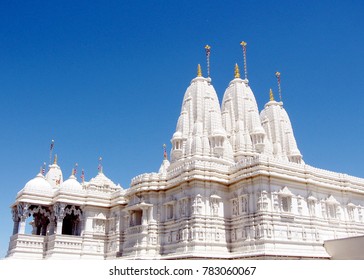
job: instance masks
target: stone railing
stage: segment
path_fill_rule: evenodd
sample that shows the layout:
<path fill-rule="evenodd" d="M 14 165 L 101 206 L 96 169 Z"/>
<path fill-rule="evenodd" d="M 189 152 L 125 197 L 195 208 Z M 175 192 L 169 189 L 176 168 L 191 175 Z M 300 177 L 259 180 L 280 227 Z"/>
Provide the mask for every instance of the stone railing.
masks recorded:
<path fill-rule="evenodd" d="M 14 234 L 10 239 L 9 248 L 6 257 L 17 258 L 24 258 L 24 256 L 30 256 L 34 259 L 42 259 L 44 255 L 45 245 L 45 236 L 32 235 L 22 234 Z"/>
<path fill-rule="evenodd" d="M 51 235 L 49 236 L 48 237 L 47 248 L 48 252 L 50 250 L 58 249 L 56 250 L 65 250 L 69 251 L 70 250 L 77 251 L 82 249 L 82 237 L 78 236 L 66 235 Z"/>
<path fill-rule="evenodd" d="M 10 237 L 9 251 L 15 247 L 20 248 L 20 247 L 25 250 L 39 250 L 43 251 L 44 243 L 45 236 L 34 235 L 20 234 L 16 234 Z"/>
<path fill-rule="evenodd" d="M 140 225 L 138 226 L 134 226 L 127 229 L 127 235 L 139 234 L 142 233 L 147 230 L 147 226 Z"/>

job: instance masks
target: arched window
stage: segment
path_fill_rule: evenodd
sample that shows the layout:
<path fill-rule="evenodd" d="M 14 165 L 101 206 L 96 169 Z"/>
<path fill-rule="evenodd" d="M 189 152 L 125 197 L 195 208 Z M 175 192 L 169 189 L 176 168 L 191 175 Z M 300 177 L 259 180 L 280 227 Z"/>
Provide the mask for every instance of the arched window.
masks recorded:
<path fill-rule="evenodd" d="M 81 226 L 82 210 L 77 206 L 72 205 L 74 206 L 67 206 L 65 209 L 65 214 L 66 214 L 63 220 L 62 230 L 62 234 L 69 235 L 79 236 L 81 233 Z"/>

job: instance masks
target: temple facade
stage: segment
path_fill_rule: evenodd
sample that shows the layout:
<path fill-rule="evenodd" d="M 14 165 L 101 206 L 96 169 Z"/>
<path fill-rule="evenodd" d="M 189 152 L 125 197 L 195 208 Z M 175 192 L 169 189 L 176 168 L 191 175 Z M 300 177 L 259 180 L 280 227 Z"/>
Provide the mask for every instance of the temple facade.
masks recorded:
<path fill-rule="evenodd" d="M 272 91 L 263 109 L 259 111 L 253 92 L 246 78 L 242 79 L 236 64 L 234 78 L 228 85 L 220 104 L 210 78 L 203 77 L 200 68 L 184 94 L 181 111 L 176 128 L 171 140 L 172 147 L 169 158 L 165 151 L 159 172 L 142 174 L 132 179 L 129 188 L 124 189 L 107 178 L 101 167 L 97 175 L 89 181 L 78 181 L 74 173 L 65 181 L 56 158 L 45 175 L 41 172 L 24 186 L 11 207 L 14 226 L 6 258 L 37 259 L 240 259 L 246 258 L 263 259 L 331 259 L 330 255 L 323 246 L 325 240 L 364 235 L 364 179 L 315 168 L 305 163 L 296 142 L 289 117 L 281 101 L 275 101 Z"/>

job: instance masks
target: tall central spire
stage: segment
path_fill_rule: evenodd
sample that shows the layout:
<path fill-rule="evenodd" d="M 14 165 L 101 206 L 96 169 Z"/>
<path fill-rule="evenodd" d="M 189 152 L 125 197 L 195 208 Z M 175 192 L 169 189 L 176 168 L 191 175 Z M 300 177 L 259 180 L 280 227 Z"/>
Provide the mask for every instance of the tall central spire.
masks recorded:
<path fill-rule="evenodd" d="M 238 65 L 235 65 L 234 76 L 235 78 L 230 83 L 224 94 L 222 105 L 222 117 L 223 125 L 226 131 L 233 150 L 235 161 L 239 161 L 241 158 L 253 156 L 264 152 L 269 154 L 270 150 L 270 146 L 266 139 L 264 130 L 261 124 L 257 104 L 253 93 L 247 81 L 248 80 L 241 80 Z"/>
<path fill-rule="evenodd" d="M 198 74 L 196 78 L 192 80 L 190 85 L 187 89 L 184 96 L 181 112 L 177 125 L 176 130 L 171 140 L 172 144 L 171 159 L 172 163 L 180 159 L 187 157 L 191 157 L 196 155 L 214 157 L 232 161 L 232 150 L 230 144 L 227 139 L 226 132 L 223 128 L 222 124 L 220 106 L 216 92 L 211 83 L 211 78 L 203 78 L 200 69 L 198 65 Z"/>

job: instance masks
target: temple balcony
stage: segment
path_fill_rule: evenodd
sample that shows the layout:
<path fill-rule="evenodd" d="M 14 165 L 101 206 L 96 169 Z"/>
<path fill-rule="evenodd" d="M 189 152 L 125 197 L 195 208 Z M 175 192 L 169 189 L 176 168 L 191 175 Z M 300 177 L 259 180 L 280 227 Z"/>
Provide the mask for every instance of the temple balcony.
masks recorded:
<path fill-rule="evenodd" d="M 23 258 L 28 260 L 31 256 L 32 259 L 42 259 L 44 255 L 45 245 L 45 236 L 36 235 L 20 234 L 14 234 L 10 239 L 9 247 L 7 257 L 11 257 L 21 259 Z"/>

